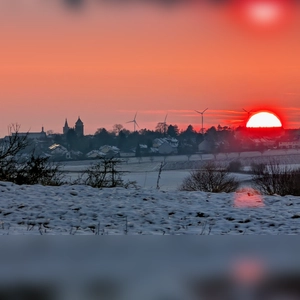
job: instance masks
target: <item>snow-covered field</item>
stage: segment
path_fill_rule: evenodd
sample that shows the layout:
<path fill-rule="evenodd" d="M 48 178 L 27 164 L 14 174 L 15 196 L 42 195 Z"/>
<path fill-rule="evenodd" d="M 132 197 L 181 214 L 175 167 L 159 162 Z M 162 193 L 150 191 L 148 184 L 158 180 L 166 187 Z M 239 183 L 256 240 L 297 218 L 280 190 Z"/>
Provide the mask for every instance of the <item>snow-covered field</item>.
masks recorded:
<path fill-rule="evenodd" d="M 187 234 L 191 235 L 206 234 L 214 235 L 225 234 L 300 234 L 300 197 L 290 196 L 266 196 L 260 195 L 250 187 L 249 181 L 252 176 L 245 174 L 235 174 L 241 183 L 239 192 L 215 194 L 202 192 L 188 192 L 178 191 L 178 187 L 189 173 L 187 169 L 162 171 L 159 183 L 160 190 L 156 189 L 158 173 L 158 168 L 161 162 L 161 157 L 153 161 L 145 159 L 139 163 L 136 158 L 132 159 L 121 167 L 124 171 L 132 171 L 124 174 L 124 180 L 136 181 L 138 189 L 133 188 L 127 189 L 122 188 L 106 189 L 101 190 L 81 185 L 64 185 L 59 187 L 29 186 L 20 186 L 6 182 L 0 182 L 0 234 L 33 234 L 54 235 L 86 234 L 113 235 L 126 234 L 130 235 L 143 234 L 159 235 L 172 234 Z M 73 179 L 92 162 L 88 161 L 66 163 L 65 169 L 68 176 Z M 167 157 L 176 163 L 187 158 Z M 196 160 L 196 156 L 191 158 Z"/>
<path fill-rule="evenodd" d="M 139 234 L 154 234 L 158 235 L 169 234 L 211 234 L 215 235 L 224 234 L 298 234 L 300 230 L 300 198 L 291 196 L 282 197 L 276 196 L 261 196 L 248 189 L 235 193 L 223 194 L 214 194 L 199 192 L 159 191 L 155 189 L 126 189 L 120 188 L 99 190 L 86 186 L 71 186 L 67 185 L 59 187 L 29 186 L 22 186 L 1 182 L 0 187 L 0 234 L 42 234 L 46 235 L 57 234 L 103 234 L 107 235 L 122 234 L 134 235 Z"/>

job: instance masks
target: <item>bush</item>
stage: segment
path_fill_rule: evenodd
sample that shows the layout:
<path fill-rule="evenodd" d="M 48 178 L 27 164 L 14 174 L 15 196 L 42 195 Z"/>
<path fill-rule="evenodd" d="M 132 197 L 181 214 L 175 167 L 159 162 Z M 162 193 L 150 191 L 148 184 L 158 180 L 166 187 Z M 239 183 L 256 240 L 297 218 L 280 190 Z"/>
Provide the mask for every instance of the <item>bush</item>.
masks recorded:
<path fill-rule="evenodd" d="M 218 193 L 223 192 L 234 192 L 237 188 L 239 184 L 233 177 L 229 175 L 227 168 L 217 165 L 213 162 L 209 162 L 204 165 L 202 169 L 192 171 L 188 177 L 184 179 L 182 184 L 179 189 L 183 191 L 201 191 Z"/>
<path fill-rule="evenodd" d="M 64 176 L 60 169 L 60 165 L 49 161 L 49 157 L 43 157 L 37 156 L 36 158 L 33 153 L 30 158 L 26 162 L 19 166 L 14 174 L 12 174 L 14 177 L 12 181 L 17 184 L 27 184 L 29 185 L 38 184 L 56 186 L 62 185 Z"/>
<path fill-rule="evenodd" d="M 242 165 L 240 161 L 238 160 L 234 160 L 236 161 L 231 161 L 229 164 L 229 165 L 227 169 L 230 172 L 240 172 L 241 170 Z"/>
<path fill-rule="evenodd" d="M 274 160 L 270 160 L 267 164 L 263 164 L 253 165 L 252 168 L 253 175 L 252 179 L 254 186 L 260 190 L 264 194 L 270 195 L 277 194 L 282 196 L 287 195 L 291 195 L 300 196 L 300 169 L 295 169 L 285 166 L 281 166 L 278 161 Z"/>
<path fill-rule="evenodd" d="M 32 154 L 30 158 L 22 163 L 20 163 L 16 160 L 11 160 L 9 165 L 5 169 L 1 169 L 0 180 L 5 181 L 9 181 L 20 185 L 24 184 L 31 185 L 35 184 L 50 185 L 62 185 L 63 181 L 63 175 L 59 168 L 60 166 L 49 161 L 49 157 L 42 157 L 38 156 L 36 157 Z"/>
<path fill-rule="evenodd" d="M 135 182 L 123 182 L 122 176 L 125 172 L 121 171 L 118 169 L 122 162 L 122 160 L 117 158 L 99 158 L 99 161 L 91 166 L 83 172 L 81 177 L 77 183 L 81 183 L 97 188 L 125 187 L 126 188 L 130 186 L 135 186 Z"/>
<path fill-rule="evenodd" d="M 29 143 L 26 135 L 20 136 L 18 132 L 20 126 L 17 124 L 12 124 L 10 127 L 10 132 L 15 131 L 11 135 L 1 140 L 0 147 L 0 180 L 5 180 L 8 174 L 12 173 L 15 169 L 15 165 L 17 160 L 16 158 L 21 151 L 28 147 Z"/>
<path fill-rule="evenodd" d="M 30 144 L 27 138 L 27 134 L 20 136 L 18 130 L 20 126 L 16 124 L 10 127 L 14 129 L 14 133 L 1 141 L 0 148 L 0 180 L 5 181 L 9 181 L 18 184 L 28 184 L 57 185 L 61 185 L 63 177 L 62 173 L 59 169 L 60 165 L 49 162 L 49 157 L 34 156 L 34 149 L 26 160 L 21 158 L 20 153 L 31 145 Z"/>

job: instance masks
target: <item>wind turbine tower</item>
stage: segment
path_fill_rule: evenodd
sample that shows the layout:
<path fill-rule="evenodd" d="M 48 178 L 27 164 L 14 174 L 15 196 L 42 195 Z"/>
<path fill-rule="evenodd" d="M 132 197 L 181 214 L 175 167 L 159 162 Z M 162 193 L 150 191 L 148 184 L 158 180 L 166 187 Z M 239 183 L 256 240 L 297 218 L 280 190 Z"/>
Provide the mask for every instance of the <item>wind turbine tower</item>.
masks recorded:
<path fill-rule="evenodd" d="M 204 129 L 203 125 L 204 119 L 203 121 L 204 117 L 205 116 L 203 116 L 206 110 L 207 112 L 208 108 L 207 108 L 201 112 L 196 110 L 195 111 L 200 114 L 201 114 L 202 118 L 202 136 L 204 136 Z"/>
<path fill-rule="evenodd" d="M 165 137 L 167 129 L 166 126 L 167 128 L 166 122 L 168 114 L 166 114 L 163 124 L 164 135 Z"/>
<path fill-rule="evenodd" d="M 128 123 L 133 123 L 134 125 L 134 132 L 136 132 L 136 125 L 139 129 L 139 126 L 137 122 L 136 121 L 137 111 L 136 113 L 133 120 L 131 121 L 125 122 Z"/>

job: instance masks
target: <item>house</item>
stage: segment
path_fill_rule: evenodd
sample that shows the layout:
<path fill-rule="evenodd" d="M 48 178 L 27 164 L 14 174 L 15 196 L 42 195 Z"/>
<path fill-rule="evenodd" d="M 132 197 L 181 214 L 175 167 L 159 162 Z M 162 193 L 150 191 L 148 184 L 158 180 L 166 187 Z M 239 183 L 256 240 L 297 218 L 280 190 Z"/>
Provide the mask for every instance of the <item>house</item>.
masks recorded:
<path fill-rule="evenodd" d="M 57 158 L 63 159 L 61 158 L 71 159 L 71 156 L 69 151 L 63 146 L 59 144 L 54 144 L 50 146 L 49 149 L 52 157 Z"/>
<path fill-rule="evenodd" d="M 93 150 L 89 152 L 86 155 L 86 157 L 92 159 L 92 158 L 96 158 L 105 157 L 106 154 L 102 152 L 99 150 Z"/>
<path fill-rule="evenodd" d="M 199 144 L 198 149 L 198 151 L 201 153 L 206 153 L 211 152 L 213 148 L 213 144 L 210 142 L 206 140 L 204 140 Z"/>
<path fill-rule="evenodd" d="M 48 137 L 47 136 L 44 130 L 44 127 L 42 127 L 42 131 L 40 132 L 18 132 L 12 133 L 12 136 L 18 135 L 19 137 L 23 137 L 27 136 L 27 139 L 36 140 L 44 140 Z"/>
<path fill-rule="evenodd" d="M 153 148 L 157 149 L 157 153 L 165 155 L 166 154 L 173 154 L 178 152 L 178 147 L 179 143 L 177 139 L 173 138 L 155 138 L 153 142 Z"/>
<path fill-rule="evenodd" d="M 106 145 L 103 146 L 98 149 L 107 157 L 119 157 L 120 155 L 120 149 L 114 146 Z"/>
<path fill-rule="evenodd" d="M 175 153 L 175 149 L 167 142 L 166 141 L 158 147 L 158 153 L 163 155 L 168 154 L 166 155 L 170 154 Z"/>

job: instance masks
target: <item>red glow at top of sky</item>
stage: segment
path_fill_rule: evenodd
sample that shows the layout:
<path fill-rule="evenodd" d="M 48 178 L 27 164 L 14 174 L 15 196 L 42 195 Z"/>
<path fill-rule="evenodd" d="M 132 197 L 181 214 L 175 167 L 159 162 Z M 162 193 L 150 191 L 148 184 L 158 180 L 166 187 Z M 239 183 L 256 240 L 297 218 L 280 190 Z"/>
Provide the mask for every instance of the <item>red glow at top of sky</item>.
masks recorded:
<path fill-rule="evenodd" d="M 236 3 L 233 7 L 236 15 L 241 23 L 248 24 L 250 27 L 258 29 L 269 29 L 278 28 L 284 24 L 291 19 L 293 11 L 294 5 L 294 1 L 288 0 L 244 0 L 242 1 L 236 1 Z"/>
<path fill-rule="evenodd" d="M 259 112 L 257 113 L 256 113 L 250 117 L 246 125 L 246 127 L 251 128 L 265 128 L 278 127 L 282 127 L 282 124 L 279 118 L 272 113 L 268 112 Z"/>

